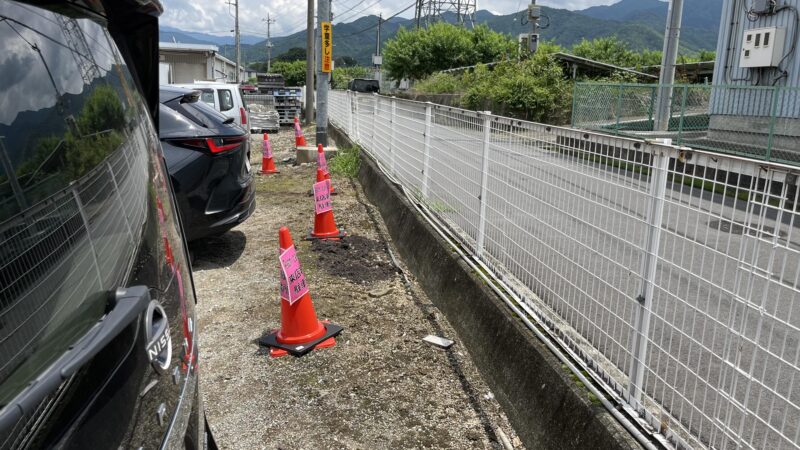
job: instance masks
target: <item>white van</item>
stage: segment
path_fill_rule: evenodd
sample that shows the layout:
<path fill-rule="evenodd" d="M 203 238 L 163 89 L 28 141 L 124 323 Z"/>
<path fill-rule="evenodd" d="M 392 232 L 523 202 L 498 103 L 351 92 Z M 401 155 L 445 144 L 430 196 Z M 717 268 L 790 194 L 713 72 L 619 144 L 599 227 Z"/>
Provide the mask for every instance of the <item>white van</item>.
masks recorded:
<path fill-rule="evenodd" d="M 235 84 L 231 84 L 208 82 L 197 81 L 192 84 L 176 84 L 176 86 L 201 91 L 201 101 L 205 102 L 226 116 L 233 118 L 236 124 L 249 131 L 250 117 L 239 86 Z"/>

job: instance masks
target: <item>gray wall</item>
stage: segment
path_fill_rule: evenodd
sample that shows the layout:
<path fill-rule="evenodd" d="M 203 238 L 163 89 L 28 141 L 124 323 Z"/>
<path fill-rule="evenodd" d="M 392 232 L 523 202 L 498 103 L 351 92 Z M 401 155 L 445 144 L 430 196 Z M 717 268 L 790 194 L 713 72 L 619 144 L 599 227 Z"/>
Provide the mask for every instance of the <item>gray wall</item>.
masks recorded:
<path fill-rule="evenodd" d="M 201 54 L 186 53 L 160 52 L 164 59 L 160 62 L 169 64 L 172 72 L 172 83 L 192 83 L 196 80 L 208 80 L 207 73 L 206 57 Z"/>

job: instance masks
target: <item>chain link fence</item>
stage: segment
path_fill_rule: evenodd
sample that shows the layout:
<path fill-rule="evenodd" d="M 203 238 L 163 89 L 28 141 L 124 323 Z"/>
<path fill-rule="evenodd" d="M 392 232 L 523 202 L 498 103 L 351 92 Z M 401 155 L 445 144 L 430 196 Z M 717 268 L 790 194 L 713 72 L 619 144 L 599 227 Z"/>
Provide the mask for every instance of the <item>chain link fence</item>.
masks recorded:
<path fill-rule="evenodd" d="M 606 84 L 585 82 L 575 84 L 573 103 L 572 126 L 635 138 L 670 138 L 677 144 L 693 148 L 797 165 L 800 164 L 800 88 L 721 85 Z M 662 87 L 672 91 L 669 122 L 660 130 L 655 125 L 655 110 L 658 92 Z"/>
<path fill-rule="evenodd" d="M 800 239 L 796 167 L 701 151 L 687 152 L 644 140 L 545 125 L 456 108 L 368 94 L 335 91 L 330 94 L 331 120 L 383 167 L 385 171 L 459 237 L 459 243 L 520 298 L 520 307 L 564 348 L 626 414 L 663 445 L 679 448 L 800 448 Z M 622 105 L 644 121 L 651 108 L 650 87 L 623 90 Z M 594 117 L 617 119 L 616 111 L 596 111 Z M 714 95 L 699 93 L 697 105 Z"/>

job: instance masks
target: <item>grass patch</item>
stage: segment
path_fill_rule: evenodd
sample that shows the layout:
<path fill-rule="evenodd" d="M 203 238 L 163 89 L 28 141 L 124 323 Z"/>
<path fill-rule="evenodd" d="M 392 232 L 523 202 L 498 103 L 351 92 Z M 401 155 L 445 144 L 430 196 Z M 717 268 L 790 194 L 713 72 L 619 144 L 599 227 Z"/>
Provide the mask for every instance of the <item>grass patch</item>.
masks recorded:
<path fill-rule="evenodd" d="M 360 149 L 357 145 L 350 147 L 344 147 L 339 149 L 336 156 L 330 161 L 329 166 L 331 173 L 338 175 L 343 175 L 349 178 L 353 178 L 357 176 L 360 166 Z"/>
<path fill-rule="evenodd" d="M 442 213 L 453 213 L 457 211 L 445 203 L 440 201 L 434 200 L 429 200 L 427 203 L 428 208 L 435 212 Z"/>

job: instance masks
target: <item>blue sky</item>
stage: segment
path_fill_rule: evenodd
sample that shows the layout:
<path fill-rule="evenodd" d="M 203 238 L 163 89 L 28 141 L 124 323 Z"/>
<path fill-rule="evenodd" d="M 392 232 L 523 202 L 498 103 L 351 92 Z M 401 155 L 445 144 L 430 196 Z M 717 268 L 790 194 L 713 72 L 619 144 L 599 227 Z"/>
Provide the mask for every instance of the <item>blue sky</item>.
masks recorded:
<path fill-rule="evenodd" d="M 233 8 L 228 6 L 225 0 L 162 0 L 165 10 L 160 19 L 162 24 L 185 30 L 230 36 L 234 21 L 232 13 Z M 243 34 L 266 35 L 266 26 L 262 19 L 267 17 L 267 12 L 278 21 L 272 27 L 272 36 L 280 36 L 290 34 L 305 28 L 306 16 L 306 0 L 240 0 L 240 24 Z M 385 17 L 392 15 L 416 2 L 412 0 L 333 0 L 332 5 L 335 23 L 339 21 L 349 22 L 365 15 L 376 15 L 380 13 Z M 524 9 L 529 1 L 515 0 L 504 0 L 484 1 L 478 0 L 478 9 L 486 9 L 496 14 L 507 14 Z M 541 5 L 572 10 L 615 3 L 620 0 L 540 0 L 536 3 Z M 400 17 L 413 17 L 415 8 L 411 7 Z"/>

